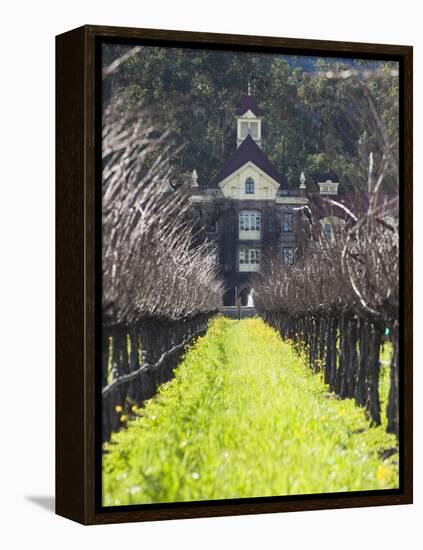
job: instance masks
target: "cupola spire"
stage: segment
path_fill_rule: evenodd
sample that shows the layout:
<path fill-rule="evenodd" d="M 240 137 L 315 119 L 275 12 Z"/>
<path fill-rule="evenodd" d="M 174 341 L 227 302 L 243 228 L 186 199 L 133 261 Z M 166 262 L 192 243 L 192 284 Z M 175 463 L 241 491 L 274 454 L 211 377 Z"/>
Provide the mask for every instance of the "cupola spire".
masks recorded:
<path fill-rule="evenodd" d="M 262 111 L 258 106 L 255 97 L 251 93 L 251 84 L 248 79 L 248 85 L 247 94 L 243 99 L 240 105 L 235 112 L 237 120 L 237 146 L 239 147 L 246 137 L 250 136 L 259 147 L 261 147 L 261 129 Z"/>

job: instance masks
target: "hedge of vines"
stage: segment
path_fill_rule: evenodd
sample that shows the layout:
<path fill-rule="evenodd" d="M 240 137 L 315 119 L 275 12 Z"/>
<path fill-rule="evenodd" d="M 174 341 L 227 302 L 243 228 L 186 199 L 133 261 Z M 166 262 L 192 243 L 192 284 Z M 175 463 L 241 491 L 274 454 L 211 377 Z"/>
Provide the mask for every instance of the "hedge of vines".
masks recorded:
<path fill-rule="evenodd" d="M 118 429 L 126 419 L 132 407 L 139 405 L 154 394 L 158 385 L 169 379 L 186 344 L 196 335 L 205 330 L 208 318 L 218 310 L 221 304 L 223 288 L 217 276 L 214 261 L 205 243 L 194 241 L 194 230 L 188 219 L 189 197 L 188 185 L 174 174 L 171 161 L 175 148 L 169 135 L 157 136 L 139 104 L 129 111 L 117 102 L 106 109 L 103 115 L 102 252 L 103 286 L 102 376 L 103 414 L 103 439 L 107 439 L 112 431 Z"/>
<path fill-rule="evenodd" d="M 259 314 L 285 337 L 294 341 L 301 349 L 306 350 L 311 369 L 323 372 L 325 381 L 333 392 L 344 398 L 354 398 L 358 404 L 365 406 L 374 425 L 382 423 L 379 396 L 380 358 L 382 344 L 388 338 L 392 344 L 392 355 L 390 365 L 390 391 L 387 409 L 388 431 L 398 435 L 399 425 L 398 381 L 399 376 L 399 250 L 397 200 L 387 201 L 375 192 L 371 197 L 368 213 L 358 218 L 350 211 L 350 226 L 339 229 L 330 237 L 324 236 L 318 220 L 311 219 L 309 244 L 300 260 L 293 265 L 284 265 L 279 258 L 269 258 L 255 281 L 255 304 Z"/>

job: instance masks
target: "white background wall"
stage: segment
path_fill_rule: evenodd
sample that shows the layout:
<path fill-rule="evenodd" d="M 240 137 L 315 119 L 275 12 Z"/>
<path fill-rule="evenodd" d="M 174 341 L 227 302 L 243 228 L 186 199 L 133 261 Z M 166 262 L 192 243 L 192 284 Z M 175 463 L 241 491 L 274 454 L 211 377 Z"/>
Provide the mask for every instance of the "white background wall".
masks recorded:
<path fill-rule="evenodd" d="M 1 4 L 0 96 L 1 162 L 0 230 L 1 240 L 0 302 L 1 344 L 0 409 L 1 413 L 0 452 L 0 540 L 3 548 L 114 548 L 250 548 L 375 549 L 422 548 L 422 432 L 422 377 L 421 316 L 422 296 L 421 273 L 416 273 L 416 312 L 415 384 L 417 397 L 415 407 L 415 506 L 346 510 L 109 526 L 85 528 L 54 515 L 33 501 L 50 502 L 54 486 L 54 120 L 54 35 L 86 23 L 342 40 L 413 44 L 415 48 L 415 104 L 416 152 L 422 151 L 422 36 L 418 2 L 388 0 L 343 2 L 331 0 L 285 2 L 266 0 L 258 2 L 216 0 L 212 2 L 108 0 L 35 1 L 14 1 Z M 415 178 L 416 219 L 420 222 L 423 205 L 422 164 L 417 162 Z M 416 270 L 420 267 L 422 256 L 423 224 L 415 224 Z"/>

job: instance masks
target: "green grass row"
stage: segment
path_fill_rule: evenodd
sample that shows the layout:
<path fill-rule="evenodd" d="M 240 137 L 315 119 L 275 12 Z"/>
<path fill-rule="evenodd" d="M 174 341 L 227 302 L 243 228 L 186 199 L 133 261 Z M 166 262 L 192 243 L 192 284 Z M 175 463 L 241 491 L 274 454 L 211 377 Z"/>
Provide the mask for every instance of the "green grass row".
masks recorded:
<path fill-rule="evenodd" d="M 260 319 L 233 321 L 220 317 L 212 321 L 206 335 L 195 342 L 175 372 L 175 378 L 165 385 L 106 446 L 103 458 L 103 505 L 108 506 L 130 504 L 304 494 L 393 488 L 398 486 L 398 454 L 384 460 L 380 457 L 382 451 L 396 446 L 395 437 L 386 433 L 383 427 L 371 428 L 363 411 L 351 400 L 339 400 L 329 393 L 320 375 L 313 374 L 306 365 L 305 358 L 297 355 L 289 342 L 282 341 L 278 334 Z"/>

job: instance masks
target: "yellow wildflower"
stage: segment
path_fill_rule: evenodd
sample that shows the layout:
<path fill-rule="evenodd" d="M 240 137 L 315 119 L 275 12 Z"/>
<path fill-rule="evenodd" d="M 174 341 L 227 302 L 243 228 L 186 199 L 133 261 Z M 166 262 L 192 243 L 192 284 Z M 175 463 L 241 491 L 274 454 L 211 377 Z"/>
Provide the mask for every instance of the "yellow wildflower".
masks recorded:
<path fill-rule="evenodd" d="M 383 464 L 378 467 L 378 468 L 376 472 L 376 477 L 379 481 L 384 482 L 388 481 L 390 474 L 391 474 L 392 466 L 391 466 L 387 464 Z"/>

